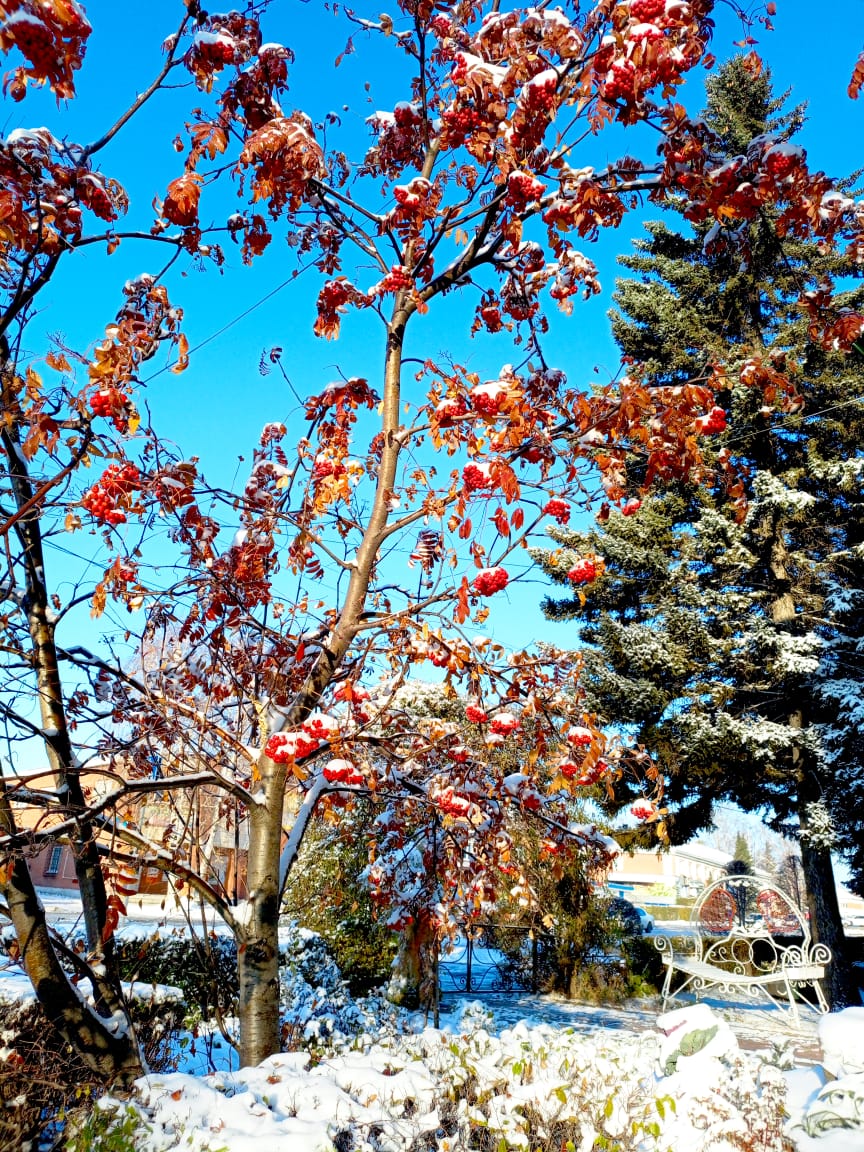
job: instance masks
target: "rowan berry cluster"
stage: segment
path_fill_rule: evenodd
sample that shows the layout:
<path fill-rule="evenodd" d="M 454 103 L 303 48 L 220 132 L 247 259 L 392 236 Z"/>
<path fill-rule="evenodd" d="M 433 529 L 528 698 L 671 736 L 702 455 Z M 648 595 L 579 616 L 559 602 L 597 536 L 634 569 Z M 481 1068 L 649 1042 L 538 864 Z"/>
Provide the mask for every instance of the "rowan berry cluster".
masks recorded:
<path fill-rule="evenodd" d="M 28 76 L 40 83 L 47 79 L 58 100 L 75 96 L 72 73 L 79 67 L 91 29 L 82 10 L 76 4 L 35 4 L 27 6 L 20 3 L 12 5 L 3 4 L 2 48 L 5 54 L 14 43 L 31 67 L 17 67 L 5 77 L 4 88 L 17 102 L 25 97 Z M 36 13 L 26 11 L 27 7 L 36 8 Z"/>
<path fill-rule="evenodd" d="M 547 114 L 555 108 L 555 100 L 559 79 L 557 72 L 553 69 L 547 69 L 536 76 L 525 84 L 520 95 L 519 104 L 525 111 L 533 113 Z"/>
<path fill-rule="evenodd" d="M 796 146 L 785 144 L 779 144 L 769 148 L 765 154 L 763 159 L 765 170 L 777 181 L 786 180 L 800 165 L 803 158 L 803 150 Z"/>
<path fill-rule="evenodd" d="M 629 11 L 632 20 L 641 23 L 654 23 L 665 15 L 666 5 L 666 0 L 631 0 Z"/>
<path fill-rule="evenodd" d="M 341 684 L 334 694 L 334 701 L 346 701 L 350 706 L 352 718 L 356 724 L 361 725 L 368 723 L 371 717 L 363 704 L 370 699 L 370 693 L 360 685 L 350 680 Z"/>
<path fill-rule="evenodd" d="M 411 288 L 414 282 L 409 272 L 401 265 L 394 265 L 385 277 L 371 290 L 370 295 L 375 297 L 389 293 Z"/>
<path fill-rule="evenodd" d="M 300 731 L 272 734 L 265 746 L 265 755 L 278 764 L 287 764 L 311 755 L 319 749 L 321 741 Z"/>
<path fill-rule="evenodd" d="M 540 200 L 547 188 L 542 181 L 525 172 L 512 172 L 508 178 L 508 184 L 507 203 L 522 209 L 529 203 Z"/>
<path fill-rule="evenodd" d="M 401 101 L 395 106 L 393 115 L 395 122 L 399 127 L 403 128 L 415 126 L 420 124 L 423 118 L 421 109 L 417 104 Z"/>
<path fill-rule="evenodd" d="M 344 759 L 333 759 L 327 763 L 323 770 L 323 776 L 328 782 L 345 784 L 352 786 L 365 784 L 365 779 L 352 762 Z"/>
<path fill-rule="evenodd" d="M 583 770 L 576 779 L 576 784 L 583 787 L 588 787 L 593 785 L 600 781 L 606 773 L 607 765 L 604 760 L 598 759 L 592 766 Z"/>
<path fill-rule="evenodd" d="M 409 209 L 416 209 L 427 203 L 432 186 L 429 181 L 423 178 L 417 177 L 412 180 L 406 185 L 396 185 L 393 189 L 393 197 L 401 207 Z"/>
<path fill-rule="evenodd" d="M 82 499 L 82 505 L 95 519 L 113 526 L 125 523 L 127 519 L 125 511 L 117 506 L 111 498 L 96 485 L 87 491 Z"/>
<path fill-rule="evenodd" d="M 520 719 L 512 713 L 508 712 L 502 712 L 494 717 L 490 725 L 490 730 L 494 735 L 508 736 L 520 729 Z"/>
<path fill-rule="evenodd" d="M 520 454 L 521 458 L 529 463 L 535 464 L 540 462 L 549 456 L 549 451 L 548 444 L 545 448 L 543 443 L 535 438 L 530 441 L 521 449 Z"/>
<path fill-rule="evenodd" d="M 137 580 L 137 567 L 134 563 L 118 558 L 112 567 L 111 572 L 115 581 L 122 583 L 128 583 Z"/>
<path fill-rule="evenodd" d="M 443 135 L 446 142 L 446 147 L 453 148 L 460 146 L 481 125 L 481 119 L 479 115 L 473 108 L 464 106 L 452 106 L 443 111 L 441 119 L 444 127 Z"/>
<path fill-rule="evenodd" d="M 488 718 L 485 711 L 476 705 L 470 704 L 465 707 L 465 717 L 469 722 L 477 724 L 485 723 Z"/>
<path fill-rule="evenodd" d="M 626 517 L 634 515 L 641 507 L 641 500 L 637 498 L 632 498 L 627 500 L 621 508 L 621 514 Z"/>
<path fill-rule="evenodd" d="M 558 498 L 551 498 L 545 505 L 542 510 L 543 514 L 550 516 L 562 525 L 566 525 L 569 521 L 571 513 L 571 507 L 568 502 Z"/>
<path fill-rule="evenodd" d="M 95 416 L 110 418 L 118 431 L 125 431 L 128 406 L 128 397 L 123 391 L 112 386 L 99 389 L 90 396 L 89 404 Z"/>
<path fill-rule="evenodd" d="M 495 417 L 499 414 L 507 399 L 507 387 L 499 381 L 492 381 L 477 386 L 471 390 L 470 396 L 473 408 L 479 415 L 491 418 Z"/>
<path fill-rule="evenodd" d="M 567 575 L 568 580 L 575 585 L 589 583 L 595 580 L 597 575 L 597 571 L 596 564 L 591 559 L 583 558 L 578 560 L 568 572 Z"/>
<path fill-rule="evenodd" d="M 446 668 L 450 664 L 451 654 L 447 648 L 442 645 L 435 645 L 429 647 L 426 652 L 426 657 L 435 667 L 442 668 Z"/>
<path fill-rule="evenodd" d="M 607 73 L 603 87 L 603 94 L 608 99 L 620 99 L 624 100 L 633 99 L 637 75 L 636 67 L 632 60 L 622 57 L 613 61 Z"/>
<path fill-rule="evenodd" d="M 446 397 L 439 402 L 435 409 L 435 415 L 441 427 L 451 426 L 455 420 L 467 414 L 468 408 L 463 396 Z"/>
<path fill-rule="evenodd" d="M 703 435 L 718 434 L 726 430 L 727 423 L 726 412 L 721 406 L 714 406 L 707 415 L 697 418 L 694 423 L 696 431 Z"/>
<path fill-rule="evenodd" d="M 473 806 L 469 799 L 457 793 L 451 788 L 445 788 L 435 798 L 435 805 L 444 813 L 459 818 L 465 818 L 470 812 Z"/>
<path fill-rule="evenodd" d="M 335 461 L 320 453 L 315 459 L 313 464 L 312 473 L 313 478 L 317 480 L 324 479 L 332 476 L 338 478 L 346 474 L 346 470 L 345 465 L 340 462 Z"/>
<path fill-rule="evenodd" d="M 349 283 L 343 278 L 325 282 L 319 297 L 319 307 L 327 311 L 336 311 L 347 303 L 351 296 L 351 289 Z"/>
<path fill-rule="evenodd" d="M 492 333 L 496 333 L 502 330 L 503 324 L 500 308 L 497 304 L 487 304 L 479 307 L 478 314 L 480 319 L 488 332 Z"/>
<path fill-rule="evenodd" d="M 454 27 L 449 17 L 445 15 L 437 15 L 430 21 L 429 28 L 430 32 L 439 39 L 445 39 L 453 35 Z"/>
<path fill-rule="evenodd" d="M 233 62 L 238 49 L 235 40 L 223 32 L 216 34 L 200 34 L 195 37 L 192 45 L 186 55 L 185 62 L 190 69 L 194 71 L 197 67 L 204 66 L 216 71 Z"/>
<path fill-rule="evenodd" d="M 134 464 L 128 462 L 122 465 L 109 465 L 99 482 L 91 487 L 83 496 L 81 502 L 83 507 L 96 519 L 115 527 L 127 521 L 126 511 L 132 494 L 142 488 L 142 476 Z"/>
<path fill-rule="evenodd" d="M 633 805 L 630 809 L 631 814 L 637 819 L 642 820 L 646 820 L 652 818 L 655 814 L 655 808 L 649 801 L 640 801 Z"/>
<path fill-rule="evenodd" d="M 567 742 L 573 747 L 587 747 L 591 744 L 593 737 L 590 729 L 579 726 L 574 726 L 569 729 L 566 736 Z"/>
<path fill-rule="evenodd" d="M 501 291 L 502 306 L 505 313 L 517 321 L 531 320 L 539 311 L 540 305 L 527 291 L 511 282 L 506 282 Z"/>
<path fill-rule="evenodd" d="M 478 464 L 472 462 L 465 466 L 462 474 L 465 487 L 468 491 L 494 488 L 495 482 L 491 476 L 489 464 L 485 463 Z"/>
<path fill-rule="evenodd" d="M 317 711 L 311 713 L 301 726 L 303 732 L 312 737 L 322 741 L 329 741 L 338 735 L 340 726 L 337 719 L 323 712 Z"/>
<path fill-rule="evenodd" d="M 505 588 L 508 584 L 509 576 L 505 569 L 500 566 L 481 570 L 472 582 L 471 589 L 477 594 L 483 596 L 490 596 Z"/>
<path fill-rule="evenodd" d="M 55 64 L 57 53 L 54 40 L 48 28 L 40 20 L 34 19 L 19 18 L 14 25 L 14 40 L 21 53 L 28 59 L 35 69 L 46 74 L 50 72 Z"/>

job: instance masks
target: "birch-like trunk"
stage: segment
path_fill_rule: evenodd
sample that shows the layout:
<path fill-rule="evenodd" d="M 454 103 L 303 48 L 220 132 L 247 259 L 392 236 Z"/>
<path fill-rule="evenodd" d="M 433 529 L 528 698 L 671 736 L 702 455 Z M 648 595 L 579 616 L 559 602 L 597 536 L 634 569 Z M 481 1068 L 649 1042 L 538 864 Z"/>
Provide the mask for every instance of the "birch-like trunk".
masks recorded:
<path fill-rule="evenodd" d="M 280 905 L 288 870 L 279 868 L 282 851 L 282 825 L 287 774 L 285 766 L 276 765 L 262 753 L 258 765 L 263 802 L 250 804 L 246 920 L 238 941 L 240 1052 L 243 1065 L 257 1064 L 280 1049 L 278 958 L 278 929 Z M 358 548 L 340 615 L 310 675 L 298 692 L 284 723 L 290 728 L 301 724 L 317 705 L 348 651 L 365 607 L 370 584 L 387 525 L 401 444 L 399 438 L 402 355 L 405 327 L 414 308 L 398 296 L 389 328 L 385 358 L 382 409 L 383 446 L 378 472 L 375 495 L 361 543 Z"/>

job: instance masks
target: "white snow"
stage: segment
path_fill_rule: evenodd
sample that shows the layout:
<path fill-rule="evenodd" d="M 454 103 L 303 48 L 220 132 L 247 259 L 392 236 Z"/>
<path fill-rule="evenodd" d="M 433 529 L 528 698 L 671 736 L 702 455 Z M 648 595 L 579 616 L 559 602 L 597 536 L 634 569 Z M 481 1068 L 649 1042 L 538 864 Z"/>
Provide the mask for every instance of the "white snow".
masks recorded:
<path fill-rule="evenodd" d="M 659 1017 L 656 1030 L 635 1034 L 602 1028 L 581 1036 L 571 1028 L 521 1022 L 495 1036 L 493 1021 L 483 1005 L 462 1003 L 439 1030 L 426 1027 L 408 1035 L 389 1024 L 374 1032 L 319 1048 L 315 1058 L 302 1051 L 274 1055 L 257 1067 L 196 1077 L 181 1073 L 145 1077 L 136 1084 L 135 1104 L 143 1123 L 136 1147 L 143 1152 L 163 1152 L 180 1146 L 196 1152 L 259 1152 L 264 1148 L 294 1152 L 330 1152 L 344 1145 L 361 1152 L 401 1152 L 420 1147 L 436 1152 L 461 1152 L 483 1139 L 501 1150 L 527 1148 L 563 1130 L 575 1149 L 611 1146 L 637 1131 L 639 1152 L 734 1152 L 748 1134 L 759 1131 L 762 1152 L 783 1152 L 784 1107 L 790 1115 L 786 1130 L 801 1152 L 846 1152 L 861 1145 L 859 1132 L 833 1133 L 813 1139 L 803 1125 L 813 1127 L 826 1100 L 825 1076 L 815 1069 L 782 1071 L 769 1057 L 742 1052 L 728 1023 L 707 1005 L 697 1004 Z M 840 1081 L 827 1098 L 835 1106 Z M 855 1084 L 840 1089 L 845 1102 Z"/>
<path fill-rule="evenodd" d="M 864 1007 L 851 1007 L 838 1012 L 825 1015 L 819 1022 L 818 1034 L 822 1049 L 822 1067 L 835 1078 L 864 1072 Z"/>

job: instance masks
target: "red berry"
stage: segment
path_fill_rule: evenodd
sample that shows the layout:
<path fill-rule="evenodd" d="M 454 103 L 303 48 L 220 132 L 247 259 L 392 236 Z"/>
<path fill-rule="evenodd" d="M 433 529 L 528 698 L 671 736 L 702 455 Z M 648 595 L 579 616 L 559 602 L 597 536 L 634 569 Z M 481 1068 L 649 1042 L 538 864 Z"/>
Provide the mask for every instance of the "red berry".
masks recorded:
<path fill-rule="evenodd" d="M 567 578 L 575 585 L 591 582 L 596 579 L 597 571 L 595 563 L 591 559 L 584 558 L 577 561 L 567 574 Z"/>
<path fill-rule="evenodd" d="M 571 507 L 568 502 L 557 498 L 553 498 L 548 501 L 541 511 L 545 514 L 551 516 L 562 525 L 568 524 L 571 512 Z"/>
<path fill-rule="evenodd" d="M 489 596 L 505 588 L 508 584 L 509 576 L 505 569 L 498 567 L 480 570 L 471 585 L 472 590 L 478 595 Z"/>

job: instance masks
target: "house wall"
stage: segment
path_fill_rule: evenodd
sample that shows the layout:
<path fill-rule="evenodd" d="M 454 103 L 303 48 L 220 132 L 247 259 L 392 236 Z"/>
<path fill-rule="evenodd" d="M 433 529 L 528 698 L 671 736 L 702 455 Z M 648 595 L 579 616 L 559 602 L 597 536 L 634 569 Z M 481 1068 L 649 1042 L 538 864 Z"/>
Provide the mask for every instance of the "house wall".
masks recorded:
<path fill-rule="evenodd" d="M 608 876 L 607 883 L 613 886 L 617 884 L 630 885 L 637 890 L 665 883 L 676 889 L 681 896 L 695 895 L 699 890 L 720 877 L 723 871 L 723 862 L 709 849 L 702 855 L 698 845 L 658 853 L 645 850 L 632 853 L 622 853 L 616 858 Z"/>
<path fill-rule="evenodd" d="M 28 860 L 28 865 L 33 882 L 36 887 L 42 888 L 66 890 L 77 890 L 78 886 L 72 854 L 68 846 L 60 846 L 60 857 L 56 875 L 48 872 L 54 846 L 48 845 L 36 856 Z"/>

